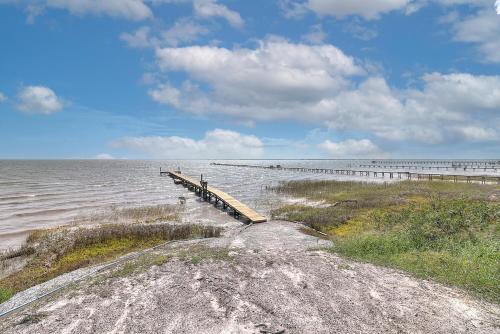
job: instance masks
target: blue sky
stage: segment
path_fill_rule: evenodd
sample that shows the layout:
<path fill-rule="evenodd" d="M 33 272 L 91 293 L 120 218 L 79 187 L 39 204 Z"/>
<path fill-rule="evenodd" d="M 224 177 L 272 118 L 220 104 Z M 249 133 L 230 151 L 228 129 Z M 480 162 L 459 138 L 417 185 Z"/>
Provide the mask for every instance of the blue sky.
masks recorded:
<path fill-rule="evenodd" d="M 500 18 L 493 0 L 259 0 L 252 1 L 178 0 L 0 0 L 0 158 L 368 158 L 500 158 Z"/>

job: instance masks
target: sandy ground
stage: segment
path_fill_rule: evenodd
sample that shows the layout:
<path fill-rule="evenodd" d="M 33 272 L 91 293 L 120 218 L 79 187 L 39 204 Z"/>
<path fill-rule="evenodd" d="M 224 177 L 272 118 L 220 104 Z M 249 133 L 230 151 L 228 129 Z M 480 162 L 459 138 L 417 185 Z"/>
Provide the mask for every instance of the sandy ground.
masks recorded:
<path fill-rule="evenodd" d="M 322 250 L 329 242 L 301 233 L 297 224 L 274 221 L 247 227 L 237 224 L 223 238 L 170 244 L 153 252 L 173 256 L 167 263 L 152 266 L 126 276 L 114 276 L 108 271 L 103 272 L 8 316 L 0 321 L 0 333 L 281 333 L 500 333 L 500 307 L 470 297 L 466 293 L 431 282 L 419 280 L 395 270 L 347 260 Z M 208 256 L 200 262 L 178 254 L 189 254 L 193 248 L 214 249 L 214 254 L 225 253 L 226 257 Z"/>

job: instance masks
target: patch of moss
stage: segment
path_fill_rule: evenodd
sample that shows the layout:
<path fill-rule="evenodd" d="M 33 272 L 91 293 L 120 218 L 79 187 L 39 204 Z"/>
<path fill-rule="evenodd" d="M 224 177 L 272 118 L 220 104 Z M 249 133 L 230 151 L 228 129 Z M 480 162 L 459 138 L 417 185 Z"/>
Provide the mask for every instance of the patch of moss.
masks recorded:
<path fill-rule="evenodd" d="M 6 301 L 12 297 L 14 293 L 14 291 L 10 289 L 2 287 L 0 287 L 0 303 L 2 303 Z"/>

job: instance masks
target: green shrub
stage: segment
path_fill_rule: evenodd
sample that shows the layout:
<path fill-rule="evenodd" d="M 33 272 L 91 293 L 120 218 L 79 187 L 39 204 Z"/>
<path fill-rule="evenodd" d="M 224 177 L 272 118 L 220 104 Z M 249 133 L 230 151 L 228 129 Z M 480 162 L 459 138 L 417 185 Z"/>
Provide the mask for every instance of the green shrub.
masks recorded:
<path fill-rule="evenodd" d="M 495 302 L 500 303 L 500 236 L 498 232 L 499 220 L 499 205 L 482 201 L 460 200 L 444 200 L 435 197 L 428 203 L 419 205 L 411 204 L 399 211 L 375 212 L 371 215 L 374 228 L 358 235 L 354 235 L 344 238 L 337 238 L 332 250 L 353 258 L 402 268 L 422 278 L 432 278 L 438 281 L 459 286 L 467 289 Z"/>

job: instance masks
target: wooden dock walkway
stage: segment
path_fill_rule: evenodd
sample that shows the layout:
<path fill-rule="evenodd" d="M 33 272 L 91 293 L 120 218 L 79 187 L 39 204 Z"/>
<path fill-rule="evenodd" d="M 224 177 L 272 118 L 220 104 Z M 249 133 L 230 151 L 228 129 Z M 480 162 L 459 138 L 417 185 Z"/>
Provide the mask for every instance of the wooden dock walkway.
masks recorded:
<path fill-rule="evenodd" d="M 279 170 L 318 173 L 333 174 L 346 175 L 371 176 L 377 178 L 381 177 L 385 179 L 386 175 L 390 180 L 396 178 L 401 179 L 405 178 L 409 180 L 428 180 L 430 181 L 437 180 L 459 182 L 459 181 L 468 183 L 479 182 L 482 184 L 491 183 L 495 183 L 500 184 L 500 176 L 488 175 L 475 175 L 453 174 L 425 173 L 420 173 L 408 171 L 389 171 L 367 170 L 341 169 L 312 168 L 302 167 L 285 167 L 278 165 L 274 166 L 252 165 L 236 164 L 212 163 L 212 165 L 219 166 L 241 167 Z"/>
<path fill-rule="evenodd" d="M 383 165 L 445 165 L 450 165 L 450 167 L 489 167 L 500 167 L 500 160 L 493 159 L 479 160 L 466 160 L 468 159 L 460 160 L 440 160 L 436 159 L 418 160 L 393 160 L 390 159 L 386 160 L 372 160 L 370 164 Z"/>
<path fill-rule="evenodd" d="M 357 167 L 364 168 L 394 169 L 423 170 L 446 170 L 446 171 L 450 170 L 473 171 L 471 172 L 480 171 L 490 171 L 495 172 L 500 171 L 500 165 L 491 167 L 485 165 L 480 167 L 475 165 L 473 166 L 461 165 L 463 166 L 451 165 L 447 166 L 419 165 L 387 165 L 381 164 L 383 165 L 377 164 L 361 164 Z"/>
<path fill-rule="evenodd" d="M 226 193 L 216 188 L 209 186 L 207 182 L 203 180 L 199 181 L 181 173 L 180 171 L 169 171 L 165 172 L 160 170 L 160 175 L 169 175 L 174 181 L 174 182 L 182 184 L 210 203 L 213 198 L 216 207 L 220 202 L 223 210 L 229 208 L 232 210 L 235 217 L 243 217 L 251 223 L 259 223 L 266 222 L 267 218 L 259 214 L 247 206 Z"/>

